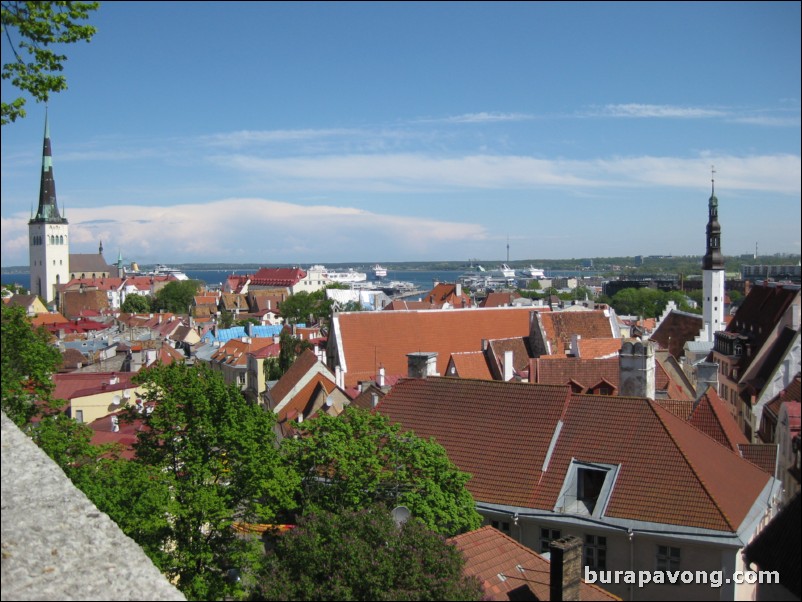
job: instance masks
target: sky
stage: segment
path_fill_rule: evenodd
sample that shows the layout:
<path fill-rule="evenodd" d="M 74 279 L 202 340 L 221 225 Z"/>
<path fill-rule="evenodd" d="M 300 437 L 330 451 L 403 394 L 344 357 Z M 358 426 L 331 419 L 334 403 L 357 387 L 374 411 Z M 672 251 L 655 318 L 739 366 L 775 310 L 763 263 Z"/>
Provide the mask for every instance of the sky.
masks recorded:
<path fill-rule="evenodd" d="M 70 223 L 71 253 L 94 253 L 102 240 L 106 260 L 143 263 L 289 263 L 506 260 L 534 259 L 704 254 L 708 204 L 714 174 L 724 255 L 800 253 L 800 95 L 800 2 L 627 3 L 525 2 L 370 3 L 106 2 L 89 19 L 99 30 L 91 42 L 63 47 L 68 89 L 51 97 L 48 110 L 58 205 Z M 28 265 L 27 223 L 38 202 L 45 106 L 29 100 L 27 118 L 2 127 L 2 267 Z M 1 96 L 6 103 L 19 95 L 4 79 Z M 3 39 L 3 61 L 10 55 Z"/>

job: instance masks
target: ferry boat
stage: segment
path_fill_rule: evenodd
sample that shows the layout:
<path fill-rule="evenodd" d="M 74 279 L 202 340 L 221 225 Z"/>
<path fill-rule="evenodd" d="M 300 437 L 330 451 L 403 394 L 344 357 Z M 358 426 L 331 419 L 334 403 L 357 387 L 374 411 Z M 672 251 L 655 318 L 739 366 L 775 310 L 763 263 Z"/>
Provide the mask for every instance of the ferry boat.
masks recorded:
<path fill-rule="evenodd" d="M 325 266 L 320 265 L 316 265 L 309 269 L 314 270 L 318 270 L 322 272 L 322 276 L 334 283 L 350 284 L 367 281 L 367 277 L 366 273 L 357 271 L 350 267 L 347 271 L 339 271 L 326 269 Z"/>
<path fill-rule="evenodd" d="M 180 280 L 189 280 L 189 277 L 182 271 L 176 268 L 171 268 L 163 264 L 157 264 L 153 270 L 147 271 L 142 271 L 136 262 L 132 262 L 129 269 L 124 269 L 125 275 L 132 276 L 164 276 L 171 275 Z"/>
<path fill-rule="evenodd" d="M 544 270 L 540 268 L 536 268 L 531 265 L 529 267 L 523 270 L 524 274 L 528 277 L 539 279 L 545 279 L 545 274 Z"/>
<path fill-rule="evenodd" d="M 387 276 L 387 269 L 377 263 L 372 268 L 373 273 L 375 278 L 379 279 L 383 278 Z"/>

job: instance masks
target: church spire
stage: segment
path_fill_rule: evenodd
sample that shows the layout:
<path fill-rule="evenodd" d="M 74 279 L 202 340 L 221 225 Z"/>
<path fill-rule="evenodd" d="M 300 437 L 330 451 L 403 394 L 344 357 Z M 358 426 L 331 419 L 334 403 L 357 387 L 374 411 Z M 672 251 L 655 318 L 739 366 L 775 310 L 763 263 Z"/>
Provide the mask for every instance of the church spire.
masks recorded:
<path fill-rule="evenodd" d="M 724 261 L 721 252 L 721 229 L 718 219 L 718 200 L 715 194 L 714 182 L 715 170 L 714 166 L 711 166 L 711 194 L 708 205 L 709 213 L 709 218 L 706 230 L 707 240 L 707 244 L 706 253 L 703 260 L 703 270 L 724 270 Z"/>
<path fill-rule="evenodd" d="M 42 169 L 40 183 L 39 205 L 36 215 L 31 221 L 36 222 L 59 223 L 66 223 L 66 219 L 61 216 L 58 210 L 53 172 L 51 147 L 48 116 L 46 111 L 45 129 L 43 146 Z"/>

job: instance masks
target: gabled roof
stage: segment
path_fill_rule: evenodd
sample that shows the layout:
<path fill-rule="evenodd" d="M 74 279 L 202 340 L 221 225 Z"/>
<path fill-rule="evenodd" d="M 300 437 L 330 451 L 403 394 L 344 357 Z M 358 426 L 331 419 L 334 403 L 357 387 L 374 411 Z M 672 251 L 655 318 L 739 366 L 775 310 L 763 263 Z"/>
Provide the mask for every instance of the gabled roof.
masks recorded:
<path fill-rule="evenodd" d="M 336 341 L 335 351 L 345 374 L 345 387 L 350 387 L 376 373 L 379 365 L 383 365 L 388 374 L 408 374 L 406 354 L 421 351 L 438 353 L 437 370 L 443 374 L 452 353 L 482 350 L 482 340 L 528 336 L 531 308 L 489 308 L 460 311 L 447 310 L 413 311 L 345 312 L 334 315 L 330 346 Z"/>
<path fill-rule="evenodd" d="M 527 337 L 513 337 L 515 338 L 497 339 L 488 340 L 488 349 L 490 356 L 489 361 L 495 361 L 495 370 L 498 378 L 503 377 L 504 371 L 504 359 L 506 351 L 511 351 L 513 355 L 513 372 L 520 374 L 528 370 L 529 364 L 530 354 L 526 344 Z"/>
<path fill-rule="evenodd" d="M 51 313 L 47 312 L 45 313 L 41 313 L 31 318 L 31 324 L 35 327 L 70 323 L 60 312 Z"/>
<path fill-rule="evenodd" d="M 423 438 L 434 437 L 460 469 L 473 475 L 467 486 L 478 502 L 554 511 L 573 460 L 620 466 L 603 515 L 615 519 L 645 521 L 735 533 L 771 478 L 766 473 L 656 403 L 647 399 L 570 394 L 569 387 L 431 377 L 400 381 L 380 403 L 377 410 Z"/>
<path fill-rule="evenodd" d="M 457 295 L 457 285 L 452 283 L 438 283 L 427 293 L 423 295 L 422 300 L 438 306 L 448 303 L 454 308 L 464 308 L 471 307 L 473 303 L 469 295 L 465 294 L 460 287 L 460 293 Z"/>
<path fill-rule="evenodd" d="M 473 351 L 471 352 L 460 352 L 452 353 L 446 375 L 462 378 L 492 380 L 492 375 L 488 366 L 486 357 L 484 352 L 480 351 Z"/>
<path fill-rule="evenodd" d="M 545 342 L 549 342 L 551 348 L 550 355 L 563 355 L 570 344 L 573 335 L 577 334 L 584 338 L 615 338 L 610 318 L 602 309 L 576 312 L 539 312 L 535 315 L 545 337 Z"/>
<path fill-rule="evenodd" d="M 436 309 L 436 304 L 425 301 L 410 301 L 402 299 L 394 300 L 386 305 L 383 309 L 388 311 L 409 310 L 425 310 Z"/>
<path fill-rule="evenodd" d="M 700 332 L 703 326 L 703 316 L 676 310 L 672 310 L 663 320 L 649 339 L 657 344 L 663 349 L 668 350 L 670 354 L 676 358 L 683 356 L 685 343 L 693 341 Z"/>
<path fill-rule="evenodd" d="M 749 443 L 744 434 L 738 426 L 725 403 L 716 392 L 714 388 L 709 387 L 696 404 L 689 418 L 688 422 L 723 445 L 736 452 L 739 450 L 739 445 Z"/>
<path fill-rule="evenodd" d="M 480 302 L 479 307 L 499 307 L 512 306 L 515 299 L 521 298 L 520 294 L 516 292 L 492 292 L 487 295 L 487 297 Z"/>
<path fill-rule="evenodd" d="M 255 338 L 244 341 L 240 339 L 230 339 L 211 356 L 211 361 L 218 363 L 225 364 L 229 366 L 242 368 L 247 366 L 247 357 L 249 353 L 256 353 L 263 348 L 274 345 L 272 337 L 268 338 Z"/>
<path fill-rule="evenodd" d="M 239 290 L 246 282 L 250 281 L 250 286 L 289 287 L 294 286 L 306 277 L 306 272 L 298 268 L 260 268 L 256 273 L 247 275 L 233 275 L 228 277 L 228 285 L 233 290 Z"/>
<path fill-rule="evenodd" d="M 85 254 L 69 253 L 69 267 L 70 273 L 113 273 L 116 275 L 117 270 L 116 266 L 108 265 L 102 255 L 97 253 Z"/>
<path fill-rule="evenodd" d="M 103 291 L 97 290 L 90 290 L 86 291 L 67 291 L 62 294 L 62 311 L 65 316 L 70 319 L 81 316 L 84 310 L 91 310 L 98 311 L 109 307 L 107 296 Z"/>
<path fill-rule="evenodd" d="M 307 349 L 301 354 L 283 376 L 281 377 L 270 391 L 270 395 L 277 407 L 284 401 L 287 396 L 319 362 L 318 358 L 311 350 Z"/>
<path fill-rule="evenodd" d="M 550 600 L 550 561 L 489 525 L 460 535 L 447 540 L 461 551 L 465 559 L 464 574 L 479 578 L 484 590 L 484 600 L 499 601 L 528 599 L 535 600 Z M 583 580 L 580 586 L 580 600 L 619 600 L 619 598 Z M 521 595 L 521 588 L 530 590 Z"/>

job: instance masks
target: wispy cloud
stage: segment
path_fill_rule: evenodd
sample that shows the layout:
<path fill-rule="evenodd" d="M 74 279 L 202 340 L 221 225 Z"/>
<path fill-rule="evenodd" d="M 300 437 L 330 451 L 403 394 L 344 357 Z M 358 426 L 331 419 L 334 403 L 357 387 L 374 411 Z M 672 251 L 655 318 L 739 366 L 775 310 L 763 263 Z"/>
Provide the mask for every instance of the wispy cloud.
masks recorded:
<path fill-rule="evenodd" d="M 727 116 L 727 112 L 719 109 L 647 104 L 629 103 L 627 104 L 609 104 L 599 109 L 590 111 L 588 114 L 592 116 L 599 116 L 625 118 L 661 118 L 684 119 L 695 119 Z"/>
<path fill-rule="evenodd" d="M 455 123 L 489 123 L 500 122 L 523 121 L 534 119 L 534 115 L 522 113 L 484 112 L 478 112 L 446 117 L 439 119 L 420 120 L 424 122 Z"/>
<path fill-rule="evenodd" d="M 213 161 L 248 174 L 254 182 L 263 186 L 295 189 L 341 191 L 400 191 L 490 189 L 509 190 L 558 188 L 577 189 L 623 187 L 653 185 L 694 188 L 709 177 L 709 166 L 714 163 L 729 189 L 762 190 L 798 195 L 800 188 L 800 155 L 773 155 L 738 157 L 704 153 L 693 157 L 672 157 L 650 156 L 601 158 L 588 160 L 542 159 L 526 156 L 473 155 L 453 157 L 442 157 L 420 154 L 348 155 L 305 157 L 286 159 L 263 159 L 242 155 L 214 157 Z"/>

